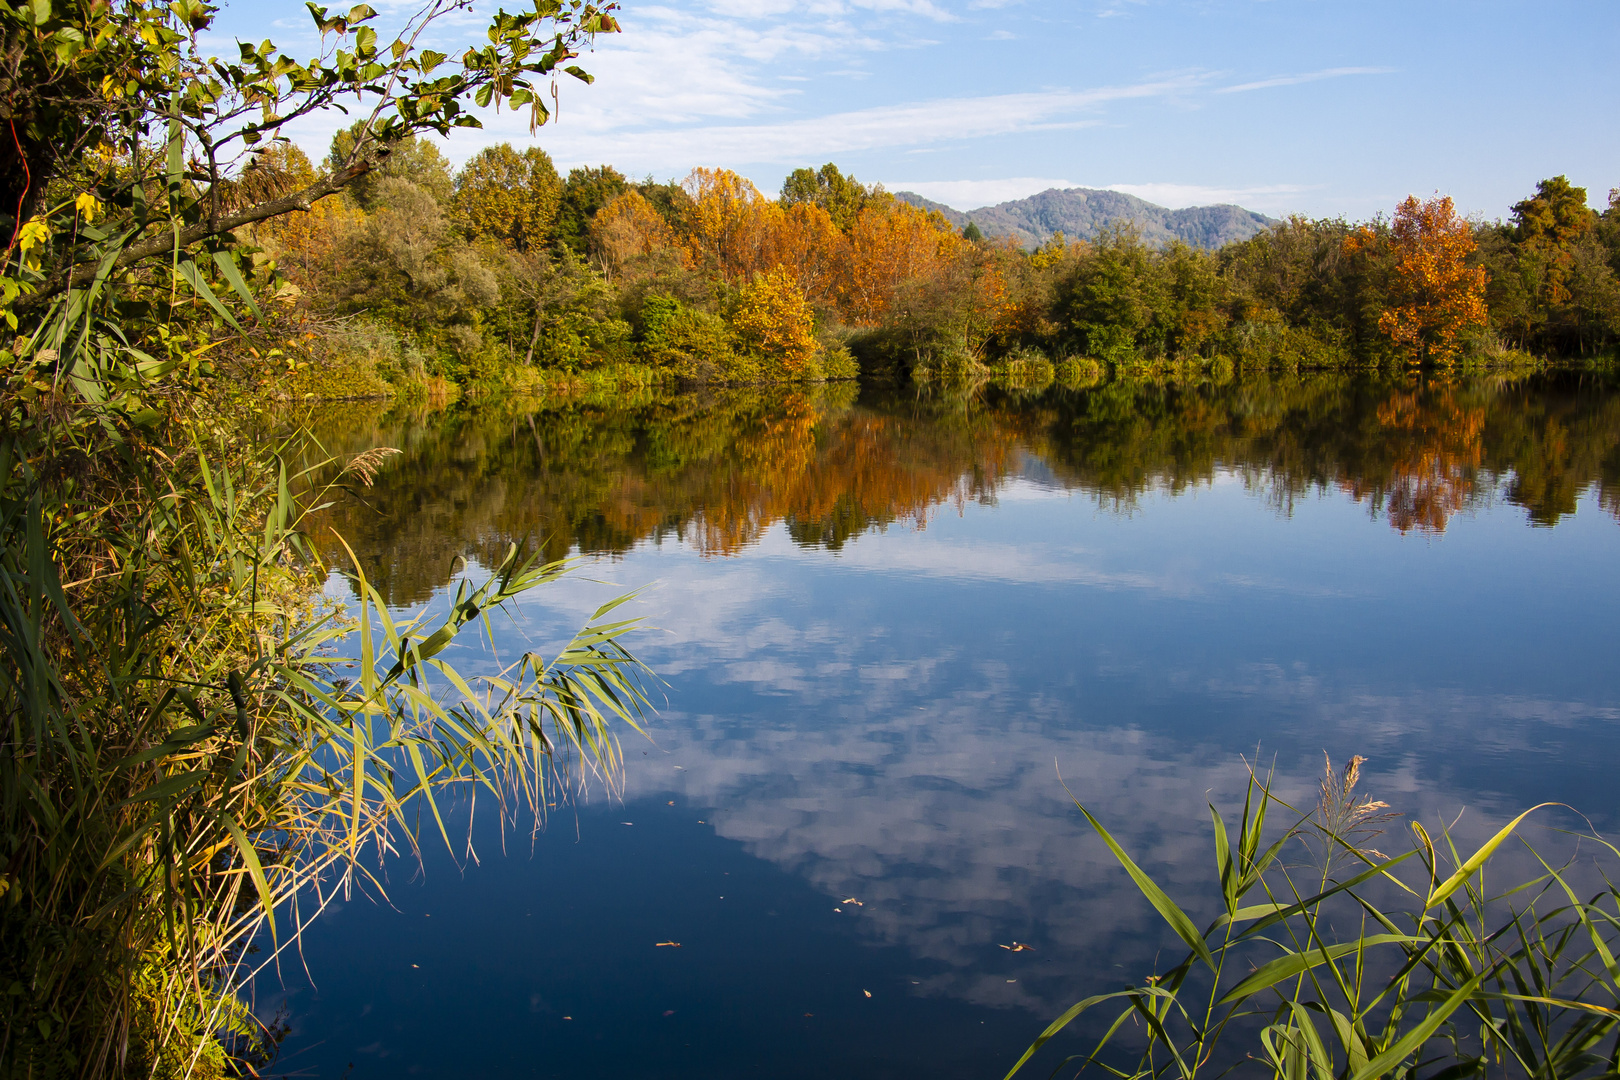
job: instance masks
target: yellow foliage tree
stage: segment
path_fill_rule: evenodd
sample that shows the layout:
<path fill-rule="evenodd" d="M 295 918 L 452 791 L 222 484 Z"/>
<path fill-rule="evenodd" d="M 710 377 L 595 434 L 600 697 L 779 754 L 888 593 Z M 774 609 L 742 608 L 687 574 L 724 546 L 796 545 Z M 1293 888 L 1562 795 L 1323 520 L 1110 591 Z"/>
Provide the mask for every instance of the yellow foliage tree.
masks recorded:
<path fill-rule="evenodd" d="M 685 238 L 688 262 L 694 269 L 709 270 L 729 281 L 748 281 L 757 273 L 773 268 L 773 217 L 781 211 L 777 204 L 764 198 L 750 181 L 729 170 L 696 168 L 682 184 L 692 200 Z"/>
<path fill-rule="evenodd" d="M 507 142 L 484 148 L 471 158 L 456 177 L 451 216 L 470 239 L 489 239 L 521 252 L 545 244 L 557 220 L 563 185 L 548 154 L 537 147 L 529 147 L 520 154 Z"/>
<path fill-rule="evenodd" d="M 778 268 L 758 275 L 742 292 L 732 323 L 736 334 L 745 347 L 761 355 L 765 359 L 764 375 L 794 379 L 816 377 L 819 373 L 816 364 L 817 343 L 814 334 L 814 319 L 810 306 L 791 273 L 784 269 Z"/>
<path fill-rule="evenodd" d="M 1390 295 L 1378 323 L 1380 331 L 1415 361 L 1452 362 L 1459 349 L 1458 337 L 1465 328 L 1486 322 L 1485 288 L 1488 277 L 1483 269 L 1466 265 L 1467 256 L 1477 248 L 1469 222 L 1457 216 L 1451 197 L 1439 197 L 1423 202 L 1410 195 L 1398 208 L 1387 240 L 1364 228 L 1351 236 L 1345 247 L 1353 252 L 1385 242 L 1394 258 Z"/>
<path fill-rule="evenodd" d="M 620 195 L 596 213 L 590 224 L 591 247 L 604 269 L 610 273 L 620 271 L 629 260 L 650 255 L 658 250 L 675 246 L 678 240 L 669 225 L 651 204 L 638 192 L 632 189 Z"/>

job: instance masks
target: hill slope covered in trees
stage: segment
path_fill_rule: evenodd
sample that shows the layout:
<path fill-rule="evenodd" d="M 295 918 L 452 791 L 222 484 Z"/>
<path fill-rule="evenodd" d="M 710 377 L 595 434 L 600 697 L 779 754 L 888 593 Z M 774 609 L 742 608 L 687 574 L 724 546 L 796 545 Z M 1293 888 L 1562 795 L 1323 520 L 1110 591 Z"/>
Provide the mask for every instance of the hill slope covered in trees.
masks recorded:
<path fill-rule="evenodd" d="M 926 210 L 938 212 L 959 229 L 972 222 L 987 236 L 1013 236 L 1026 250 L 1038 247 L 1059 231 L 1071 239 L 1091 239 L 1107 225 L 1128 221 L 1140 230 L 1142 239 L 1151 246 L 1162 246 L 1178 239 L 1192 246 L 1212 250 L 1229 243 L 1244 241 L 1276 223 L 1272 218 L 1234 205 L 1226 204 L 1172 210 L 1120 192 L 1085 188 L 1051 189 L 1029 197 L 962 212 L 910 192 L 896 192 L 897 199 Z"/>

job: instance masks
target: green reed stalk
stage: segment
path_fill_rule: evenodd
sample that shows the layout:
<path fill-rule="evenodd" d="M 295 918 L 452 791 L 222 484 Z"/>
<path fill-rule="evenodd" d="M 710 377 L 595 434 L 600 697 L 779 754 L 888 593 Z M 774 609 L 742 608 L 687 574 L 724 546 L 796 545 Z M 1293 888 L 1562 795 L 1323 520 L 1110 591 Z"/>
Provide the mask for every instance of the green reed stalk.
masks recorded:
<path fill-rule="evenodd" d="M 19 328 L 0 380 L 0 818 L 0 1077 L 222 1076 L 268 1055 L 274 1040 L 236 994 L 253 972 L 293 943 L 336 890 L 380 886 L 367 861 L 418 849 L 418 806 L 449 845 L 440 802 L 454 790 L 492 799 L 505 820 L 543 812 L 591 777 L 614 787 L 622 770 L 619 725 L 636 730 L 647 706 L 641 665 L 619 641 L 634 626 L 607 605 L 553 656 L 526 651 L 489 678 L 470 679 L 443 658 L 445 647 L 472 623 L 491 633 L 490 615 L 519 595 L 563 578 L 570 566 L 511 550 L 481 586 L 460 585 L 444 618 L 397 621 L 357 570 L 358 618 L 316 608 L 325 568 L 299 530 L 340 483 L 368 482 L 379 457 L 364 454 L 327 485 L 314 485 L 315 468 L 290 475 L 278 452 L 248 444 L 219 418 L 217 389 L 205 371 L 222 302 L 202 269 L 177 252 L 166 309 L 153 321 L 129 320 L 110 299 L 111 269 L 130 235 L 117 235 L 95 251 L 96 274 Z M 267 930 L 270 955 L 255 959 L 256 942 Z"/>
<path fill-rule="evenodd" d="M 1620 1071 L 1619 894 L 1600 863 L 1604 889 L 1583 900 L 1572 882 L 1573 859 L 1556 867 L 1518 835 L 1532 807 L 1466 857 L 1443 829 L 1441 851 L 1421 824 L 1412 822 L 1413 849 L 1391 859 L 1367 845 L 1389 815 L 1384 804 L 1355 797 L 1360 757 L 1341 773 L 1328 766 L 1318 806 L 1303 815 L 1272 794 L 1270 778 L 1251 773 L 1235 845 L 1221 814 L 1211 805 L 1220 913 L 1203 931 L 1136 864 L 1089 811 L 1075 803 L 1144 895 L 1189 949 L 1180 964 L 1123 988 L 1083 999 L 1052 1022 L 1016 1062 L 1007 1077 L 1017 1074 L 1051 1039 L 1086 1011 L 1124 1005 L 1091 1050 L 1063 1058 L 1052 1074 L 1097 1068 L 1117 1077 L 1191 1077 L 1257 1067 L 1280 1080 L 1373 1080 L 1378 1077 L 1447 1079 L 1496 1073 L 1539 1078 L 1610 1077 Z M 1518 839 L 1543 872 L 1494 892 L 1486 887 L 1486 867 L 1510 839 Z M 1282 854 L 1303 840 L 1316 856 L 1304 866 L 1288 866 Z M 1275 806 L 1295 815 L 1267 844 L 1267 816 Z M 1600 858 L 1620 855 L 1613 845 L 1587 833 Z M 1239 1033 L 1258 1042 L 1241 1053 L 1222 1038 Z M 1122 1045 L 1128 1033 L 1141 1033 L 1135 1050 Z"/>

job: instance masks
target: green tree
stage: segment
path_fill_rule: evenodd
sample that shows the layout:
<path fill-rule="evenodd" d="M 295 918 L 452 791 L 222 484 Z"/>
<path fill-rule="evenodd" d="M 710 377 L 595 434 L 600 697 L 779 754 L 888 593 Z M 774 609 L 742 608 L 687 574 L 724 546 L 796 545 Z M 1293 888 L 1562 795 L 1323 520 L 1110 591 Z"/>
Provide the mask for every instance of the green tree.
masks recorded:
<path fill-rule="evenodd" d="M 480 150 L 463 167 L 455 178 L 455 192 L 450 204 L 455 221 L 467 237 L 474 240 L 490 240 L 521 252 L 542 246 L 548 241 L 558 214 L 563 185 L 548 154 L 537 147 L 527 147 L 521 154 L 506 142 Z"/>
<path fill-rule="evenodd" d="M 611 166 L 604 165 L 599 167 L 581 167 L 571 170 L 563 188 L 555 233 L 556 241 L 568 247 L 581 257 L 588 256 L 590 245 L 590 223 L 596 212 L 629 189 L 631 185 L 625 177 Z"/>
<path fill-rule="evenodd" d="M 449 162 L 435 145 L 423 138 L 406 135 L 387 144 L 387 154 L 376 167 L 359 176 L 345 188 L 344 195 L 352 204 L 369 211 L 375 206 L 378 186 L 385 177 L 402 178 L 425 189 L 442 205 L 448 204 L 452 196 L 454 182 Z M 362 120 L 334 134 L 325 163 L 330 170 L 340 170 L 356 158 L 357 148 L 366 138 L 366 121 Z"/>
<path fill-rule="evenodd" d="M 883 202 L 890 198 L 880 185 L 866 186 L 858 182 L 853 175 L 846 176 L 831 162 L 818 169 L 800 168 L 789 174 L 782 185 L 779 202 L 785 207 L 800 203 L 812 203 L 827 211 L 836 226 L 843 232 L 848 232 L 866 206 L 874 202 Z"/>

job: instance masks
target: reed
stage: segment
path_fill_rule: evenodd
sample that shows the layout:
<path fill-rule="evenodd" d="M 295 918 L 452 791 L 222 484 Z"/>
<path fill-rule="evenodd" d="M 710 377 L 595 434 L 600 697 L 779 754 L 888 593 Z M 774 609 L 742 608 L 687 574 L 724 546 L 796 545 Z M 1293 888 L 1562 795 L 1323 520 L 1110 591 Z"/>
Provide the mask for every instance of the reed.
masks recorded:
<path fill-rule="evenodd" d="M 1538 1078 L 1612 1076 L 1620 1069 L 1620 963 L 1620 909 L 1606 863 L 1620 851 L 1590 832 L 1580 839 L 1597 854 L 1595 868 L 1577 854 L 1556 866 L 1521 836 L 1527 818 L 1553 803 L 1522 812 L 1470 855 L 1459 851 L 1446 828 L 1435 838 L 1413 820 L 1410 851 L 1390 858 L 1368 846 L 1390 815 L 1385 804 L 1356 797 L 1360 757 L 1338 772 L 1328 765 L 1317 806 L 1301 813 L 1273 794 L 1271 778 L 1252 771 L 1235 841 L 1221 813 L 1211 804 L 1219 914 L 1202 930 L 1133 860 L 1085 806 L 1075 803 L 1144 896 L 1188 948 L 1180 963 L 1116 990 L 1084 998 L 1052 1022 L 1007 1073 L 1015 1076 L 1058 1033 L 1092 1009 L 1119 1010 L 1089 1051 L 1063 1058 L 1052 1074 L 1096 1068 L 1120 1078 L 1263 1073 L 1284 1080 L 1372 1080 L 1377 1077 L 1444 1080 L 1489 1074 Z M 1489 866 L 1515 840 L 1540 873 L 1488 886 Z M 1585 898 L 1577 892 L 1577 874 L 1603 881 L 1603 887 Z M 1277 811 L 1291 816 L 1280 830 L 1271 824 Z M 1286 857 L 1303 850 L 1305 861 L 1290 865 Z"/>
<path fill-rule="evenodd" d="M 492 802 L 506 821 L 543 819 L 545 809 L 592 779 L 614 787 L 622 765 L 619 729 L 637 730 L 647 702 L 641 666 L 619 640 L 633 625 L 610 604 L 554 653 L 525 652 L 476 680 L 447 662 L 443 652 L 461 632 L 493 632 L 491 617 L 517 596 L 561 579 L 571 567 L 511 548 L 481 584 L 462 583 L 443 616 L 398 621 L 358 569 L 350 578 L 358 602 L 349 614 L 318 601 L 328 570 L 303 531 L 309 514 L 373 477 L 383 452 L 290 470 L 291 446 L 254 444 L 222 411 L 229 397 L 208 372 L 208 353 L 235 339 L 217 336 L 201 293 L 224 306 L 201 276 L 174 275 L 197 291 L 190 304 L 172 302 L 156 322 L 133 323 L 105 300 L 116 239 L 92 282 L 71 289 L 21 329 L 0 375 L 0 738 L 0 1077 L 219 1076 L 238 1073 L 270 1055 L 276 1033 L 261 1026 L 237 994 L 254 972 L 277 960 L 338 890 L 381 889 L 375 867 L 428 841 L 452 844 L 440 806 L 451 791 Z"/>

